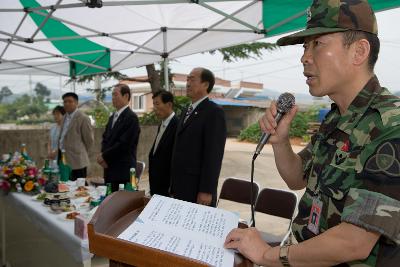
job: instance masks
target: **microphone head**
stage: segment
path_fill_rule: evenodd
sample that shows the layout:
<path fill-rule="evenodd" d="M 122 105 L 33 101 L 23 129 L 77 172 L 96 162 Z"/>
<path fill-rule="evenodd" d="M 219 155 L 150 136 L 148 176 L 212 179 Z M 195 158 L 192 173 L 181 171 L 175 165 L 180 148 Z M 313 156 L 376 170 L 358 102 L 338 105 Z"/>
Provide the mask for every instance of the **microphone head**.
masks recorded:
<path fill-rule="evenodd" d="M 295 104 L 295 97 L 291 94 L 286 92 L 286 93 L 281 94 L 278 98 L 277 103 L 277 107 L 278 111 L 282 113 L 286 113 L 292 109 L 292 108 Z"/>

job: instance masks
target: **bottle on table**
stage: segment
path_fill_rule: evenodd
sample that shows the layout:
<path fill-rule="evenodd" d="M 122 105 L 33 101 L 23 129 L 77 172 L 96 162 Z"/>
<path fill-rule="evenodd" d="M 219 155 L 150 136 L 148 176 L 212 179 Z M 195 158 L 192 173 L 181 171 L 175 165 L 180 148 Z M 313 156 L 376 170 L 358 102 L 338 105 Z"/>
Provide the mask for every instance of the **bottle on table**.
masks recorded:
<path fill-rule="evenodd" d="M 16 186 L 16 191 L 19 193 L 23 192 L 22 191 L 22 187 L 20 183 L 16 183 L 15 188 Z"/>
<path fill-rule="evenodd" d="M 123 191 L 125 188 L 125 184 L 121 183 L 120 185 L 119 183 L 119 191 Z"/>
<path fill-rule="evenodd" d="M 106 186 L 107 186 L 106 193 L 106 197 L 112 194 L 113 193 L 112 190 L 112 184 L 111 183 L 107 183 Z"/>
<path fill-rule="evenodd" d="M 135 168 L 130 168 L 130 173 L 131 181 L 130 181 L 132 186 L 132 190 L 135 191 L 139 190 L 138 189 L 138 187 L 136 179 L 136 172 Z"/>
<path fill-rule="evenodd" d="M 26 146 L 26 144 L 22 143 L 21 146 L 21 152 L 20 152 L 22 157 L 26 160 L 32 160 L 28 154 Z"/>
<path fill-rule="evenodd" d="M 43 167 L 44 171 L 46 171 L 50 169 L 50 163 L 49 159 L 45 159 L 44 162 L 44 169 Z"/>
<path fill-rule="evenodd" d="M 71 169 L 69 165 L 67 164 L 65 155 L 65 151 L 63 148 L 61 151 L 61 156 L 58 168 L 59 170 L 60 181 L 63 182 L 67 182 L 69 179 L 71 173 Z"/>

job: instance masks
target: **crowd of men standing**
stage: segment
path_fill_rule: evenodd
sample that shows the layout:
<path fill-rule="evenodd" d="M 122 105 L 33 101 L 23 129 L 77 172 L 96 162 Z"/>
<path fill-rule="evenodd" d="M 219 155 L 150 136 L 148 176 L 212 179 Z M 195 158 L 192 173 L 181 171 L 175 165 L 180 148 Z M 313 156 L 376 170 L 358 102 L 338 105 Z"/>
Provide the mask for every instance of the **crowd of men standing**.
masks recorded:
<path fill-rule="evenodd" d="M 226 140 L 226 125 L 224 111 L 207 97 L 215 85 L 215 78 L 213 73 L 207 69 L 201 68 L 194 68 L 187 78 L 187 95 L 191 101 L 190 105 L 183 109 L 179 119 L 174 111 L 174 97 L 172 93 L 164 90 L 153 93 L 154 112 L 161 121 L 149 153 L 149 175 L 150 195 L 158 194 L 205 205 L 216 206 L 218 182 Z M 102 136 L 101 151 L 96 160 L 99 165 L 104 169 L 104 177 L 105 183 L 111 183 L 113 192 L 117 190 L 119 185 L 130 182 L 130 168 L 136 168 L 137 153 L 140 131 L 138 116 L 129 107 L 131 96 L 130 88 L 124 84 L 118 84 L 113 87 L 112 98 L 112 103 L 116 111 L 110 116 Z M 78 96 L 74 93 L 65 93 L 63 99 L 65 114 L 61 120 L 58 137 L 55 142 L 59 161 L 63 151 L 65 155 L 65 159 L 72 169 L 71 180 L 75 180 L 79 177 L 86 177 L 89 164 L 89 153 L 94 142 L 94 136 L 89 117 L 78 109 Z"/>

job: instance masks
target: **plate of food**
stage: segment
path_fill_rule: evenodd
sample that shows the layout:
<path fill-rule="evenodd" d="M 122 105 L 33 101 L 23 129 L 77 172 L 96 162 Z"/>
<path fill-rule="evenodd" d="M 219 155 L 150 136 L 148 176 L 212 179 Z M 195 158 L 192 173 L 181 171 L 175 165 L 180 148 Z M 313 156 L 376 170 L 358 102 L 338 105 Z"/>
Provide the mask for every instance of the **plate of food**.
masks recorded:
<path fill-rule="evenodd" d="M 32 196 L 32 200 L 37 201 L 44 201 L 45 197 L 46 197 L 46 193 L 44 192 L 42 193 L 40 193 L 36 195 Z"/>
<path fill-rule="evenodd" d="M 85 186 L 81 186 L 79 187 L 75 190 L 73 194 L 74 196 L 74 197 L 78 198 L 83 197 L 89 197 L 90 195 L 88 188 L 85 187 Z"/>
<path fill-rule="evenodd" d="M 69 212 L 77 210 L 76 209 L 75 205 L 70 204 L 60 205 L 56 204 L 52 204 L 50 207 L 50 212 L 58 214 L 61 213 Z"/>
<path fill-rule="evenodd" d="M 76 192 L 75 195 L 76 198 L 85 197 L 89 197 L 90 195 L 88 191 L 78 191 L 80 192 Z"/>
<path fill-rule="evenodd" d="M 59 216 L 58 218 L 63 221 L 68 221 L 73 222 L 78 215 L 81 215 L 81 213 L 76 211 L 71 211 L 73 212 L 59 214 L 58 216 Z"/>

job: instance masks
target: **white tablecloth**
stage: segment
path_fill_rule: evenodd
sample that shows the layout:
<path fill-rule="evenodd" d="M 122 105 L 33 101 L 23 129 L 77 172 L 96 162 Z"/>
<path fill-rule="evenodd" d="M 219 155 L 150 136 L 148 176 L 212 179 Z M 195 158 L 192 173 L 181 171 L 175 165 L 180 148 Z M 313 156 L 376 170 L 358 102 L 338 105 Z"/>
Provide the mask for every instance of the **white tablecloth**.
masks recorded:
<path fill-rule="evenodd" d="M 94 255 L 89 252 L 88 244 L 88 240 L 83 240 L 74 235 L 74 220 L 64 220 L 65 212 L 62 215 L 49 212 L 49 208 L 43 205 L 43 203 L 38 201 L 33 200 L 31 196 L 20 193 L 11 193 L 4 197 L 8 204 L 13 207 L 22 215 L 26 217 L 32 224 L 48 235 L 48 237 L 56 241 L 78 262 L 84 262 L 89 260 Z"/>

